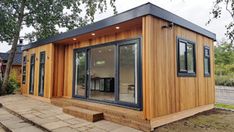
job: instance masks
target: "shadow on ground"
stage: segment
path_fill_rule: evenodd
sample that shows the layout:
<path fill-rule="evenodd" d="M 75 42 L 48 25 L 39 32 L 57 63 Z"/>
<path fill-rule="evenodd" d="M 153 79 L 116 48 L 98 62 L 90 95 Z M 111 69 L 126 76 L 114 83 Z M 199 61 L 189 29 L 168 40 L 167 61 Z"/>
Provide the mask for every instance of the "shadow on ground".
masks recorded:
<path fill-rule="evenodd" d="M 155 128 L 155 132 L 198 132 L 203 132 L 201 131 L 210 132 L 234 132 L 234 112 L 223 110 L 218 109 L 214 109 L 209 111 L 201 113 L 192 117 L 179 121 L 160 127 L 156 129 Z"/>

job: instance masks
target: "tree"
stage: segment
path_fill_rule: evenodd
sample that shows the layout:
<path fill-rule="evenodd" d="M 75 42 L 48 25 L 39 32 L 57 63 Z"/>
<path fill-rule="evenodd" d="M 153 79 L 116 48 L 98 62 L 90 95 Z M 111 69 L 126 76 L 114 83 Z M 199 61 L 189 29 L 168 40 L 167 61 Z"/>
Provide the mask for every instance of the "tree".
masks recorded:
<path fill-rule="evenodd" d="M 226 11 L 231 15 L 229 16 L 233 19 L 232 20 L 228 25 L 226 25 L 227 32 L 226 30 L 226 36 L 230 39 L 233 44 L 234 40 L 234 0 L 215 0 L 214 3 L 212 10 L 210 13 L 212 15 L 212 19 L 217 19 L 221 17 L 223 8 L 222 7 L 224 6 Z M 211 18 L 208 22 L 208 25 L 211 21 Z"/>
<path fill-rule="evenodd" d="M 219 65 L 224 64 L 222 65 L 234 64 L 234 48 L 233 44 L 226 42 L 221 42 L 221 44 L 218 44 L 215 48 L 215 64 L 217 65 Z"/>
<path fill-rule="evenodd" d="M 226 76 L 232 76 L 233 79 L 234 71 L 234 48 L 233 44 L 229 43 L 224 41 L 225 42 L 222 42 L 216 46 L 215 47 L 215 71 L 216 75 L 221 76 L 225 75 Z"/>
<path fill-rule="evenodd" d="M 94 21 L 94 17 L 95 13 L 99 11 L 101 13 L 107 10 L 108 5 L 107 4 L 108 0 L 37 0 L 39 1 L 33 0 L 0 0 L 0 42 L 7 42 L 12 45 L 9 55 L 3 81 L 1 93 L 4 94 L 6 93 L 7 84 L 9 77 L 10 70 L 16 50 L 17 45 L 19 38 L 20 32 L 23 26 L 31 27 L 35 30 L 26 36 L 29 37 L 33 37 L 42 39 L 47 37 L 58 33 L 58 28 L 67 28 L 68 30 L 73 29 L 77 27 L 86 25 L 86 24 Z M 109 0 L 110 4 L 113 9 L 114 13 L 116 13 L 115 0 Z"/>

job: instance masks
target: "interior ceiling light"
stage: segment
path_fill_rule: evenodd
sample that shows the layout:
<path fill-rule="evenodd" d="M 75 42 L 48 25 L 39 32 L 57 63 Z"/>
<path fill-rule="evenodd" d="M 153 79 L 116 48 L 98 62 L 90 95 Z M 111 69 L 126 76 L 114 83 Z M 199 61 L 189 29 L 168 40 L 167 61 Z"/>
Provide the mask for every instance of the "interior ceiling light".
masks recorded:
<path fill-rule="evenodd" d="M 78 39 L 74 38 L 73 38 L 74 41 Z"/>
<path fill-rule="evenodd" d="M 114 28 L 119 29 L 121 28 L 117 26 L 117 27 Z"/>
<path fill-rule="evenodd" d="M 95 36 L 95 33 L 90 34 L 93 36 Z"/>

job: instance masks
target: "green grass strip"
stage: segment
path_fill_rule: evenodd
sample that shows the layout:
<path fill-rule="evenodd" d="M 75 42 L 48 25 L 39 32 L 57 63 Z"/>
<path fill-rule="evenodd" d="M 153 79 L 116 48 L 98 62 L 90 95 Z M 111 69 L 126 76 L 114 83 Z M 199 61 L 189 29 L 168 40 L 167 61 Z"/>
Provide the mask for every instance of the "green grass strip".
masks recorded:
<path fill-rule="evenodd" d="M 219 103 L 214 105 L 216 106 L 214 107 L 219 108 L 232 109 L 234 110 L 234 105 L 224 104 Z"/>

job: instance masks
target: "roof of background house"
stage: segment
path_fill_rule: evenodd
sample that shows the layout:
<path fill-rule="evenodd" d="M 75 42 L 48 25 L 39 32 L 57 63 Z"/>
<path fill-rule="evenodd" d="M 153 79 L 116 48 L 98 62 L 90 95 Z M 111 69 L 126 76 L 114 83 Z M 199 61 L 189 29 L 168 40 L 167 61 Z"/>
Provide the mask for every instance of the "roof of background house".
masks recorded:
<path fill-rule="evenodd" d="M 17 45 L 17 48 L 16 53 L 22 53 L 22 49 L 20 49 L 24 46 L 22 45 Z M 11 50 L 7 51 L 7 53 L 11 52 L 9 51 Z"/>
<path fill-rule="evenodd" d="M 21 65 L 22 55 L 22 50 L 21 49 L 22 45 L 18 45 L 17 48 L 17 50 L 13 61 L 13 65 Z M 0 57 L 3 61 L 7 62 L 9 54 L 9 51 L 5 53 L 0 53 Z"/>
<path fill-rule="evenodd" d="M 151 15 L 156 17 L 176 24 L 185 28 L 193 31 L 208 37 L 214 40 L 216 40 L 216 34 L 213 33 L 203 28 L 184 19 L 174 14 L 155 5 L 150 3 L 147 3 L 142 5 L 126 11 L 113 16 L 94 23 L 88 25 L 83 27 L 80 27 L 76 29 L 50 37 L 46 39 L 42 39 L 24 46 L 23 45 L 22 50 L 24 50 L 36 47 L 50 43 L 56 42 L 67 38 L 71 38 L 80 35 L 91 32 L 110 26 L 136 18 L 148 15 Z"/>

